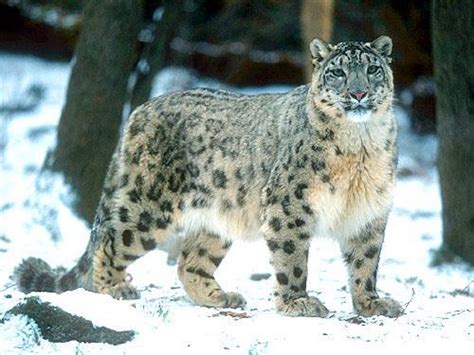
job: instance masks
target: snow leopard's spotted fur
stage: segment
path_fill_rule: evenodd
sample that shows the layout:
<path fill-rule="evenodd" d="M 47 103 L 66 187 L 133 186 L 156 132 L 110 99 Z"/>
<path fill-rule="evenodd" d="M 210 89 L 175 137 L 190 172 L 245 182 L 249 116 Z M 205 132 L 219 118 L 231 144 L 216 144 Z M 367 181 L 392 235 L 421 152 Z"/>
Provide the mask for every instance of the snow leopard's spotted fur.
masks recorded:
<path fill-rule="evenodd" d="M 389 38 L 383 36 L 370 43 L 344 42 L 333 46 L 315 38 L 310 47 L 315 69 L 311 83 L 286 93 L 251 96 L 201 89 L 179 92 L 156 98 L 143 105 L 132 114 L 110 166 L 87 250 L 73 269 L 67 272 L 51 269 L 42 259 L 28 258 L 13 273 L 21 290 L 61 292 L 79 287 L 125 299 L 139 297 L 137 290 L 129 284 L 126 269 L 134 261 L 175 235 L 184 235 L 179 264 L 179 276 L 190 298 L 200 305 L 222 307 L 240 307 L 246 303 L 240 294 L 224 292 L 214 278 L 214 273 L 235 239 L 251 240 L 262 236 L 268 244 L 276 278 L 275 298 L 277 311 L 290 316 L 326 316 L 329 312 L 317 298 L 308 296 L 306 289 L 308 252 L 313 236 L 330 236 L 338 241 L 350 274 L 350 286 L 355 311 L 366 316 L 381 314 L 394 317 L 402 313 L 400 305 L 392 299 L 378 297 L 376 290 L 376 273 L 387 219 L 391 206 L 396 160 L 396 125 L 392 112 L 393 78 L 389 66 L 392 44 Z"/>

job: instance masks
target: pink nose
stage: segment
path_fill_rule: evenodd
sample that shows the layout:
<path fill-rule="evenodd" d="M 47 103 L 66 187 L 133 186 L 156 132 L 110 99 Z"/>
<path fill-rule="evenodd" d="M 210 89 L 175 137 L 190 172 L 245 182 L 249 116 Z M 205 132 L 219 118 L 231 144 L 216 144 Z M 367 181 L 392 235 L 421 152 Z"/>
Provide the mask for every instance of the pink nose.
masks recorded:
<path fill-rule="evenodd" d="M 367 92 L 356 92 L 352 93 L 351 91 L 350 96 L 354 98 L 358 101 L 361 101 L 367 94 Z"/>

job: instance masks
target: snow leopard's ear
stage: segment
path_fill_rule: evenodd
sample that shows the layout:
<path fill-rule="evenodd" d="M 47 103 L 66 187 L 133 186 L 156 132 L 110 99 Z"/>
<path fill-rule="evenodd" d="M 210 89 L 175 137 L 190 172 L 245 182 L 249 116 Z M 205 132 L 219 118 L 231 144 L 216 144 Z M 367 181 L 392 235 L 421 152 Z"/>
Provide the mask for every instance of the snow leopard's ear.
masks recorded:
<path fill-rule="evenodd" d="M 312 63 L 317 69 L 329 54 L 333 48 L 333 46 L 327 43 L 323 40 L 318 38 L 315 38 L 311 41 L 310 46 L 310 51 L 312 59 Z"/>
<path fill-rule="evenodd" d="M 391 55 L 393 46 L 391 38 L 387 36 L 380 36 L 368 45 L 372 48 L 379 54 L 386 59 L 390 64 L 391 60 L 390 55 Z"/>

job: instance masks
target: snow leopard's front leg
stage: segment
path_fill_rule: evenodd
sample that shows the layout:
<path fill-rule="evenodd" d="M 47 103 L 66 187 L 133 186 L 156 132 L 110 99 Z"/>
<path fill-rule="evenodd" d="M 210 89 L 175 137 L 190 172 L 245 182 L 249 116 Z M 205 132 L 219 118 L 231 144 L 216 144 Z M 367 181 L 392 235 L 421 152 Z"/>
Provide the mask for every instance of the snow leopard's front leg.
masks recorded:
<path fill-rule="evenodd" d="M 306 212 L 297 213 L 292 209 L 287 208 L 288 204 L 284 201 L 282 205 L 282 210 L 269 212 L 264 228 L 266 241 L 271 253 L 271 263 L 274 267 L 276 279 L 276 285 L 274 293 L 277 311 L 282 314 L 292 316 L 325 317 L 328 315 L 328 309 L 315 297 L 307 296 L 306 287 L 308 269 L 307 265 L 308 259 L 311 235 L 310 229 L 311 219 Z"/>
<path fill-rule="evenodd" d="M 357 236 L 349 240 L 341 242 L 341 250 L 348 269 L 352 299 L 354 308 L 356 312 L 364 316 L 382 315 L 390 317 L 396 317 L 402 314 L 403 310 L 399 303 L 390 298 L 380 298 L 376 291 L 376 287 L 377 271 L 380 253 L 383 242 L 386 223 L 386 218 L 380 218 L 367 225 Z"/>

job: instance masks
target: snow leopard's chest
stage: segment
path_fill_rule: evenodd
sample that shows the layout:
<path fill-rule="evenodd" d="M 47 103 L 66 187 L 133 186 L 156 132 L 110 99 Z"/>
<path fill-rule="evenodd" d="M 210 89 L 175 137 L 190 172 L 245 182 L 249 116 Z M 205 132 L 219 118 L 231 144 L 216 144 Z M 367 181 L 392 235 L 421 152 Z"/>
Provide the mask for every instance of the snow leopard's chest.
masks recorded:
<path fill-rule="evenodd" d="M 360 230 L 370 222 L 379 217 L 386 216 L 392 204 L 393 178 L 388 154 L 382 154 L 378 156 L 370 157 L 359 155 L 339 158 L 332 163 L 328 181 L 322 183 L 318 181 L 310 187 L 308 198 L 311 206 L 316 213 L 315 235 L 340 239 L 344 239 L 357 237 Z"/>

